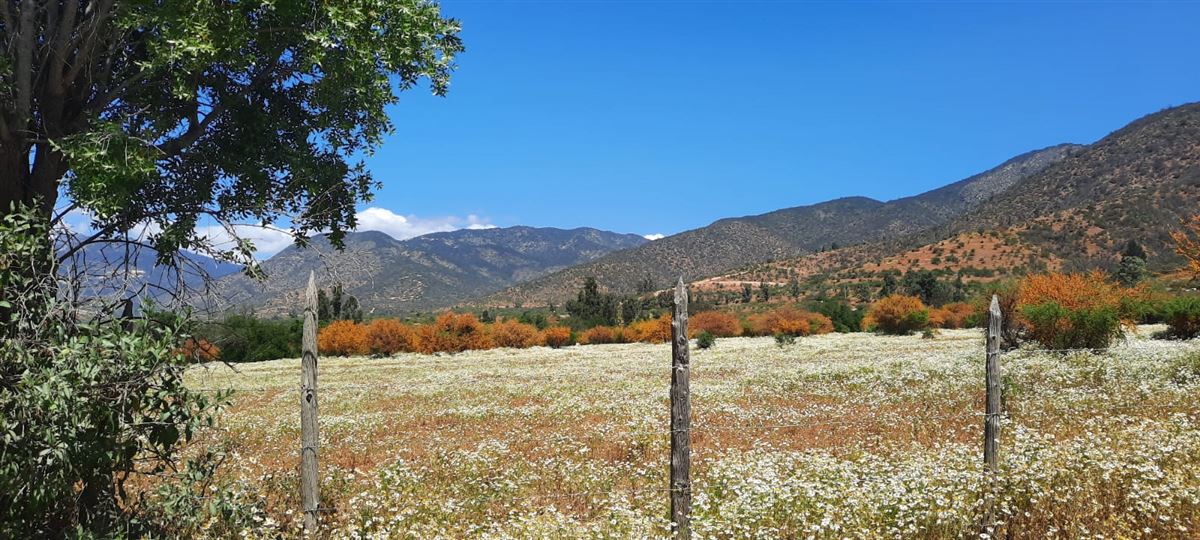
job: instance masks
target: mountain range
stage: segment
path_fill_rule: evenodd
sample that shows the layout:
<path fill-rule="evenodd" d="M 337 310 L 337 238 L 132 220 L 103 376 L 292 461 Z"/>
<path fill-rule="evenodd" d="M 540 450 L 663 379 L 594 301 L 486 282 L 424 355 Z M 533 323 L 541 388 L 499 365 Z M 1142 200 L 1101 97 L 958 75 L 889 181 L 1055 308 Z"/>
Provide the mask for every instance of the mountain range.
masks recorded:
<path fill-rule="evenodd" d="M 267 279 L 258 282 L 243 275 L 231 275 L 217 281 L 212 288 L 220 293 L 219 297 L 207 299 L 217 308 L 252 308 L 260 315 L 271 316 L 299 312 L 301 297 L 310 271 L 317 272 L 319 282 L 331 285 L 339 282 L 346 292 L 356 297 L 367 313 L 390 314 L 425 311 L 456 304 L 526 280 L 592 260 L 614 251 L 639 246 L 648 241 L 640 235 L 616 233 L 589 228 L 563 229 L 516 226 L 503 228 L 469 229 L 428 234 L 401 241 L 378 231 L 353 232 L 345 236 L 344 251 L 335 251 L 324 236 L 314 237 L 305 248 L 290 246 L 262 263 Z"/>
<path fill-rule="evenodd" d="M 585 229 L 515 227 L 436 233 L 401 241 L 375 231 L 347 234 L 345 251 L 335 252 L 323 237 L 315 237 L 307 249 L 289 247 L 262 264 L 270 279 L 260 283 L 236 274 L 216 282 L 221 307 L 252 307 L 265 316 L 298 312 L 301 289 L 309 271 L 316 269 L 325 283 L 341 283 L 369 312 L 388 313 L 427 311 L 458 305 L 493 306 L 560 304 L 574 295 L 586 278 L 595 277 L 604 290 L 632 294 L 648 280 L 663 287 L 681 275 L 694 282 L 721 284 L 813 278 L 849 283 L 877 278 L 882 272 L 920 268 L 964 272 L 975 277 L 1049 269 L 1071 270 L 1112 266 L 1120 245 L 1134 239 L 1147 249 L 1152 269 L 1168 269 L 1179 262 L 1171 249 L 1169 233 L 1184 218 L 1200 211 L 1200 104 L 1190 104 L 1150 114 L 1089 145 L 1062 144 L 1018 155 L 987 171 L 922 194 L 885 202 L 863 197 L 850 197 L 756 215 L 724 219 L 649 243 L 641 236 Z"/>

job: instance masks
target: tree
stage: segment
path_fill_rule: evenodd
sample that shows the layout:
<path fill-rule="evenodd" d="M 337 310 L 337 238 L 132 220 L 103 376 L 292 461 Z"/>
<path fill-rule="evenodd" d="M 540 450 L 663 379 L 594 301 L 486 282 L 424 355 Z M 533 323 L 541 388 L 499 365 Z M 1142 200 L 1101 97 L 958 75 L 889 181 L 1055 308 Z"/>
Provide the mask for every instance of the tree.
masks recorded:
<path fill-rule="evenodd" d="M 801 287 L 798 281 L 794 278 L 792 278 L 788 285 L 789 294 L 792 299 L 797 299 L 801 296 L 802 291 Z"/>
<path fill-rule="evenodd" d="M 573 319 L 573 324 L 578 324 L 577 328 L 582 328 L 601 325 L 611 326 L 616 324 L 618 307 L 616 297 L 610 294 L 601 293 L 594 277 L 588 277 L 578 294 L 576 299 L 568 301 L 564 307 Z"/>
<path fill-rule="evenodd" d="M 1195 276 L 1200 276 L 1200 214 L 1184 222 L 1184 229 L 1177 231 L 1173 231 L 1169 234 L 1176 244 L 1176 252 L 1187 261 L 1190 272 Z"/>
<path fill-rule="evenodd" d="M 898 284 L 894 275 L 890 272 L 884 274 L 878 297 L 883 298 L 895 294 L 898 289 Z"/>
<path fill-rule="evenodd" d="M 463 51 L 458 21 L 442 18 L 438 4 L 424 0 L 315 0 L 220 2 L 189 2 L 4 0 L 0 10 L 0 216 L 10 212 L 14 202 L 34 206 L 55 225 L 71 210 L 87 212 L 94 232 L 86 242 L 114 241 L 128 231 L 144 227 L 164 264 L 182 248 L 250 264 L 254 247 L 244 239 L 224 247 L 196 227 L 209 218 L 237 238 L 235 224 L 268 225 L 280 219 L 301 244 L 310 232 L 329 231 L 331 243 L 340 246 L 345 231 L 355 226 L 355 204 L 368 199 L 377 184 L 361 163 L 394 127 L 385 112 L 401 92 L 427 80 L 434 95 L 446 95 L 456 55 Z M 62 193 L 70 202 L 55 215 Z"/>
<path fill-rule="evenodd" d="M 760 282 L 759 287 L 759 296 L 762 302 L 768 302 L 770 298 L 770 289 L 768 284 L 764 282 Z"/>
<path fill-rule="evenodd" d="M 1149 275 L 1145 260 L 1140 257 L 1128 255 L 1123 255 L 1120 261 L 1119 267 L 1114 276 L 1117 282 L 1126 287 L 1133 287 L 1145 280 Z"/>
<path fill-rule="evenodd" d="M 741 298 L 742 303 L 749 303 L 752 301 L 753 293 L 752 286 L 748 283 L 743 283 Z"/>

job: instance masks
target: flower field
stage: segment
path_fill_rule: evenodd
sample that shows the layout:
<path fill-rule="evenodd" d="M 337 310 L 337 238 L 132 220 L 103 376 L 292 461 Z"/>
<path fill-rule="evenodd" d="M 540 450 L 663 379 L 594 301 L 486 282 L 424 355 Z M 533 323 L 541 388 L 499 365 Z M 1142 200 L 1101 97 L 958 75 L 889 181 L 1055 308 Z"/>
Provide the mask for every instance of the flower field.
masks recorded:
<path fill-rule="evenodd" d="M 978 538 L 985 493 L 994 501 L 1003 534 L 1015 538 L 1200 538 L 1200 343 L 1153 340 L 1145 326 L 1107 352 L 1050 353 L 1024 349 L 1002 356 L 1005 411 L 1000 448 L 1001 475 L 987 483 L 982 464 L 983 340 L 978 330 L 948 330 L 931 339 L 853 334 L 812 335 L 782 349 L 770 338 L 721 338 L 712 349 L 692 352 L 693 530 L 702 538 Z M 456 355 L 322 358 L 319 383 L 323 520 L 332 538 L 641 538 L 670 536 L 667 515 L 669 344 L 636 344 L 467 351 Z M 197 389 L 238 388 L 231 405 L 199 442 L 222 448 L 226 456 L 213 491 L 252 510 L 238 532 L 246 537 L 291 536 L 300 532 L 298 359 L 226 367 L 214 363 L 192 369 L 188 384 Z"/>

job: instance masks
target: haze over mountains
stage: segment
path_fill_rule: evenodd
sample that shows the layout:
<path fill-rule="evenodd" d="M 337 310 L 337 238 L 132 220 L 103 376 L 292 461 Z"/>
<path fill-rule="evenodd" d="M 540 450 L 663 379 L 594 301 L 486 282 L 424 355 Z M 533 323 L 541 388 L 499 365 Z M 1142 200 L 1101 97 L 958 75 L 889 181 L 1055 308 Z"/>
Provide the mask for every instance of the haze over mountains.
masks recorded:
<path fill-rule="evenodd" d="M 396 313 L 431 310 L 458 305 L 557 305 L 574 296 L 586 277 L 595 277 L 605 290 L 631 294 L 646 277 L 663 286 L 681 274 L 691 281 L 773 281 L 822 275 L 850 281 L 878 276 L 878 272 L 919 268 L 996 272 L 1104 267 L 1114 262 L 1119 245 L 1133 238 L 1147 247 L 1152 268 L 1165 269 L 1177 263 L 1167 233 L 1185 217 L 1200 212 L 1200 104 L 1191 104 L 1151 114 L 1090 145 L 1063 144 L 1019 155 L 989 170 L 926 193 L 885 202 L 863 197 L 849 197 L 757 215 L 718 220 L 710 225 L 650 242 L 639 236 L 594 230 L 517 227 L 437 233 L 399 241 L 377 231 L 348 234 L 345 252 L 337 253 L 319 236 L 308 249 L 288 248 L 262 264 L 271 278 L 260 284 L 239 275 L 223 278 L 213 287 L 223 295 L 222 307 L 253 307 L 262 315 L 281 315 L 296 311 L 302 286 L 310 270 L 316 270 L 326 284 L 341 282 L 369 312 Z"/>

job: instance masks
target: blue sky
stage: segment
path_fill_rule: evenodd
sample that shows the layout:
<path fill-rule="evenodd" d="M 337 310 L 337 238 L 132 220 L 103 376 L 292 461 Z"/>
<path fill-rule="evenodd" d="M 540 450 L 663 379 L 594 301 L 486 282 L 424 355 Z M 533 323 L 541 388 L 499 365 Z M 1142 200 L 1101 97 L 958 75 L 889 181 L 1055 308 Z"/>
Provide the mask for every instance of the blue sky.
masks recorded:
<path fill-rule="evenodd" d="M 362 227 L 396 231 L 483 225 L 586 226 L 641 234 L 681 232 L 723 217 L 754 214 L 853 194 L 884 200 L 919 193 L 983 171 L 1019 153 L 1063 142 L 1091 143 L 1134 119 L 1169 106 L 1200 100 L 1199 4 L 1074 3 L 915 3 L 442 1 L 444 14 L 461 19 L 466 47 L 447 99 L 411 90 L 390 113 L 398 129 L 367 163 L 382 186 Z M 409 216 L 398 228 L 394 216 Z"/>

